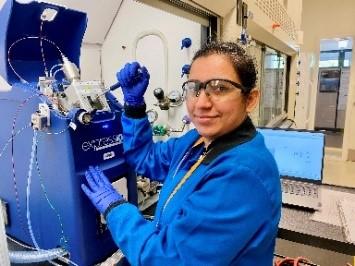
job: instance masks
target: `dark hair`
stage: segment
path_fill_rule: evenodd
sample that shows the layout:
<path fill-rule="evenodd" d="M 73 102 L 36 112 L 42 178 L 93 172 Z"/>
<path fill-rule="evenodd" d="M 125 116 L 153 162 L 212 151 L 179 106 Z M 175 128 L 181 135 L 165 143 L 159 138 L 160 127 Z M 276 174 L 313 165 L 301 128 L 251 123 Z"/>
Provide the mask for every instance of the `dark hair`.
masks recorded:
<path fill-rule="evenodd" d="M 219 54 L 227 56 L 230 60 L 234 68 L 240 79 L 241 83 L 246 90 L 243 92 L 246 94 L 250 92 L 256 85 L 257 77 L 257 73 L 256 66 L 254 60 L 241 46 L 236 43 L 232 42 L 224 42 L 215 41 L 204 44 L 201 49 L 196 52 L 192 60 L 192 63 L 198 58 L 207 56 L 215 54 Z"/>

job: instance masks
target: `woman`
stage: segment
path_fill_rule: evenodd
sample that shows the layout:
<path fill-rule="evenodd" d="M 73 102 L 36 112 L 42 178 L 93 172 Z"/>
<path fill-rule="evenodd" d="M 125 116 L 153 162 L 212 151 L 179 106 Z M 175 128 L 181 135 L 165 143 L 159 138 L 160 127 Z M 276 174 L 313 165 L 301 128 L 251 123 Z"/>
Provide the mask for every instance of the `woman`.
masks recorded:
<path fill-rule="evenodd" d="M 275 161 L 265 146 L 262 135 L 256 131 L 248 115 L 258 103 L 259 93 L 255 88 L 256 71 L 253 61 L 240 46 L 234 43 L 225 43 L 213 42 L 207 44 L 196 53 L 192 61 L 189 78 L 182 86 L 189 116 L 195 128 L 179 138 L 172 138 L 165 142 L 153 143 L 151 128 L 146 116 L 143 96 L 149 81 L 149 75 L 146 69 L 140 67 L 138 63 L 127 64 L 117 75 L 123 91 L 125 103 L 125 111 L 122 117 L 125 153 L 127 160 L 139 174 L 164 183 L 153 221 L 146 221 L 135 206 L 125 201 L 120 194 L 115 191 L 99 169 L 91 167 L 86 174 L 89 186 L 82 185 L 84 191 L 101 213 L 104 213 L 113 238 L 128 260 L 131 265 L 232 265 L 249 266 L 272 265 L 273 254 L 281 207 L 281 198 L 279 174 Z"/>

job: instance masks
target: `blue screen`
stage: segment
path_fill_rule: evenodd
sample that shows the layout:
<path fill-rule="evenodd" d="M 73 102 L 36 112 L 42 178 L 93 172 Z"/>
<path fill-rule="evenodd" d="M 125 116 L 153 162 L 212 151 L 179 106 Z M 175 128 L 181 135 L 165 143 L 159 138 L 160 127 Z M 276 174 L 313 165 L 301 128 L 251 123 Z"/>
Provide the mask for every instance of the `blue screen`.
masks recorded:
<path fill-rule="evenodd" d="M 300 131 L 276 129 L 257 129 L 264 137 L 266 146 L 273 155 L 277 163 L 281 176 L 295 177 L 295 178 L 308 180 L 321 181 L 322 177 L 322 173 L 324 153 L 324 134 L 319 132 Z"/>

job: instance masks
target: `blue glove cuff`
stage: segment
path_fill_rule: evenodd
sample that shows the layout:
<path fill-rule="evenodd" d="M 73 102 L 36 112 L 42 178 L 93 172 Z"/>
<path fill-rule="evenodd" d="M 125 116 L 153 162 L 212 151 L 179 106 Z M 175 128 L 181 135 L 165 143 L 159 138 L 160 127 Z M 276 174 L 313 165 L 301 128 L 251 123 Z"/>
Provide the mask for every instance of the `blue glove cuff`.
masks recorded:
<path fill-rule="evenodd" d="M 122 199 L 111 203 L 104 212 L 103 215 L 106 221 L 106 219 L 108 214 L 111 210 L 120 205 L 127 202 L 125 199 Z"/>
<path fill-rule="evenodd" d="M 124 104 L 124 111 L 126 116 L 130 118 L 141 119 L 139 118 L 144 118 L 146 115 L 146 103 L 145 105 L 144 101 L 142 105 L 134 106 L 136 105 L 130 105 L 127 103 Z"/>

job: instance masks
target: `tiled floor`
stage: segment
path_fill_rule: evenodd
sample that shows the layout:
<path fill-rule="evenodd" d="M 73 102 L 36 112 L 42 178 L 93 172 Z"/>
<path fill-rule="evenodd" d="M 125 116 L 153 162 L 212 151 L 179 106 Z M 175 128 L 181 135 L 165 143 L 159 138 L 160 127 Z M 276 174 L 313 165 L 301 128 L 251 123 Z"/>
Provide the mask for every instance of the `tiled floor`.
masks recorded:
<path fill-rule="evenodd" d="M 343 139 L 343 132 L 337 132 L 327 131 L 325 132 L 326 136 L 325 141 L 327 147 L 331 147 L 340 148 L 342 147 Z"/>

